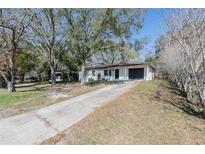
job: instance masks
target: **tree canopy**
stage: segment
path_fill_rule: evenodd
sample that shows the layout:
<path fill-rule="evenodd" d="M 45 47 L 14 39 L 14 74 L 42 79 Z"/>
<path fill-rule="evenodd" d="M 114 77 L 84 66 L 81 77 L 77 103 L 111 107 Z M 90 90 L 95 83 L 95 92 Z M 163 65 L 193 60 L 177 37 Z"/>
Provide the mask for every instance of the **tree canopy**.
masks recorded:
<path fill-rule="evenodd" d="M 55 83 L 56 71 L 64 71 L 67 76 L 67 78 L 70 82 L 70 75 L 72 71 L 81 71 L 81 84 L 85 85 L 85 78 L 86 66 L 97 61 L 104 63 L 119 63 L 131 60 L 136 59 L 138 55 L 136 48 L 136 36 L 142 27 L 143 25 L 144 9 L 113 9 L 109 8 L 107 9 L 0 9 L 0 58 L 1 62 L 0 67 L 0 74 L 8 84 L 8 88 L 11 92 L 15 91 L 15 81 L 18 77 L 23 81 L 26 73 L 31 72 L 35 74 L 39 81 L 46 80 L 50 80 L 54 85 Z"/>

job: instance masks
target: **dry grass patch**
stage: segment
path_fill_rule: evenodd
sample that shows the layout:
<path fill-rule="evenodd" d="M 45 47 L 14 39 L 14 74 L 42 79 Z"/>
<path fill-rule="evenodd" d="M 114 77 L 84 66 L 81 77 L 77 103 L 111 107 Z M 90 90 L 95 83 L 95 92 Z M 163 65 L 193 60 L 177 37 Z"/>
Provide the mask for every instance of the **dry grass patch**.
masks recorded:
<path fill-rule="evenodd" d="M 176 103 L 182 101 L 183 97 L 175 93 L 173 88 L 172 91 L 168 82 L 156 80 L 154 81 L 145 81 L 141 82 L 135 87 L 128 92 L 124 94 L 114 101 L 111 102 L 103 107 L 98 109 L 86 118 L 54 137 L 43 142 L 43 144 L 205 144 L 205 121 L 196 116 L 189 114 L 180 108 L 164 100 L 170 100 L 174 99 Z M 156 91 L 160 90 L 160 99 L 156 98 L 155 99 Z"/>
<path fill-rule="evenodd" d="M 53 86 L 50 84 L 38 84 L 22 86 L 17 86 L 16 90 L 18 91 L 14 93 L 9 93 L 4 89 L 0 89 L 0 118 L 2 118 L 18 114 L 29 111 L 30 110 L 41 108 L 55 103 L 58 103 L 65 100 L 85 93 L 90 92 L 95 90 L 106 86 L 106 84 L 100 83 L 102 84 L 91 85 L 93 86 L 87 85 L 82 87 L 79 83 L 72 83 L 68 84 L 57 84 Z"/>

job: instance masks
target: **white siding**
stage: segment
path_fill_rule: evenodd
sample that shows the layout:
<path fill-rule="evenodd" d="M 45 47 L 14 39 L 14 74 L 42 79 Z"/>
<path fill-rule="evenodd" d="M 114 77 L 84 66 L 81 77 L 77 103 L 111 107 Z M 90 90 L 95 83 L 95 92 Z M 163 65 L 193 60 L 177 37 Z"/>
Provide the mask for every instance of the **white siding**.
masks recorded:
<path fill-rule="evenodd" d="M 110 80 L 112 80 L 110 81 L 115 80 L 115 70 L 113 69 L 111 69 L 111 75 Z"/>
<path fill-rule="evenodd" d="M 97 70 L 89 70 L 87 73 L 86 77 L 86 81 L 88 81 L 89 78 L 94 78 L 92 79 L 98 80 L 98 78 L 99 74 L 101 79 L 104 78 L 104 70 L 103 69 L 99 69 Z M 93 71 L 95 71 L 95 72 L 93 76 Z"/>
<path fill-rule="evenodd" d="M 115 67 L 107 69 L 101 69 L 89 70 L 87 73 L 86 77 L 86 81 L 88 81 L 89 78 L 94 78 L 92 79 L 98 80 L 98 74 L 100 74 L 101 80 L 103 79 L 113 81 L 111 80 L 115 80 L 115 69 L 119 69 L 119 80 L 128 80 L 129 78 L 129 69 L 132 68 L 144 68 L 144 80 L 150 80 L 154 79 L 154 75 L 152 67 L 151 67 L 148 65 L 137 65 L 133 66 L 129 66 Z M 104 76 L 104 70 L 108 70 L 108 76 Z M 111 77 L 109 74 L 109 70 L 111 70 Z M 95 74 L 93 75 L 92 71 L 95 71 Z M 79 72 L 79 80 L 81 74 Z"/>
<path fill-rule="evenodd" d="M 125 78 L 125 68 L 119 68 L 119 80 L 124 80 Z"/>
<path fill-rule="evenodd" d="M 154 76 L 153 70 L 152 67 L 148 66 L 147 65 L 146 72 L 146 80 L 153 80 Z"/>

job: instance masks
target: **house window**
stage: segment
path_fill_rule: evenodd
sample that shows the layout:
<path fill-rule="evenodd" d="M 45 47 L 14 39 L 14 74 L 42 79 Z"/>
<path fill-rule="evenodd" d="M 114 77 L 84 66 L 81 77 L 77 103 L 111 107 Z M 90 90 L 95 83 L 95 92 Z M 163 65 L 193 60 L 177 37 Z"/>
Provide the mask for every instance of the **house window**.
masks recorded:
<path fill-rule="evenodd" d="M 95 71 L 92 71 L 92 76 L 95 76 Z"/>
<path fill-rule="evenodd" d="M 109 76 L 111 76 L 111 70 L 109 70 Z"/>
<path fill-rule="evenodd" d="M 108 76 L 108 70 L 104 70 L 104 76 Z"/>

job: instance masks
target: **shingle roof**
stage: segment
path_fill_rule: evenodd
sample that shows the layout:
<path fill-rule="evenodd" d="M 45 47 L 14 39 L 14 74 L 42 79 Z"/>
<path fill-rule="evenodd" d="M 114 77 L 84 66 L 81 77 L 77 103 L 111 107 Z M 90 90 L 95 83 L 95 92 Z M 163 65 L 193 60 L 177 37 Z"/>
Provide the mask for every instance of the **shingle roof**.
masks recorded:
<path fill-rule="evenodd" d="M 97 65 L 92 67 L 88 67 L 88 69 L 101 69 L 114 67 L 125 66 L 141 65 L 148 65 L 152 67 L 154 69 L 156 68 L 151 65 L 145 62 L 125 62 L 123 63 L 115 64 L 101 65 Z"/>

